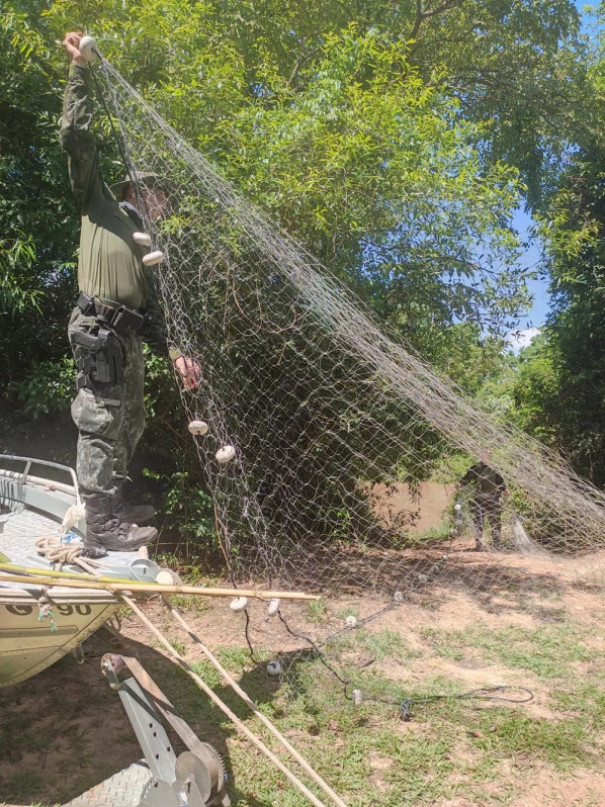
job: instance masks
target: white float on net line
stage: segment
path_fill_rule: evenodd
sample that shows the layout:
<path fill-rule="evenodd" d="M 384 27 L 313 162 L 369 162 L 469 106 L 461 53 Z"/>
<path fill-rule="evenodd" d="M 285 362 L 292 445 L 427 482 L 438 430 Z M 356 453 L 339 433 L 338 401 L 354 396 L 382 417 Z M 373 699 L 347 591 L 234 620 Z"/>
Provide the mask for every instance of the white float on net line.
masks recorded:
<path fill-rule="evenodd" d="M 209 428 L 208 423 L 202 420 L 195 419 L 189 422 L 188 427 L 189 432 L 194 435 L 204 435 L 208 433 Z"/>
<path fill-rule="evenodd" d="M 231 445 L 226 445 L 217 450 L 215 456 L 216 460 L 220 463 L 224 463 L 228 462 L 234 458 L 236 453 L 235 447 Z"/>
<path fill-rule="evenodd" d="M 232 600 L 230 604 L 231 610 L 236 611 L 240 611 L 245 610 L 248 604 L 248 597 L 239 597 Z"/>
<path fill-rule="evenodd" d="M 168 569 L 164 568 L 156 575 L 155 579 L 155 583 L 162 585 L 168 585 L 175 586 L 182 585 L 182 581 L 179 575 L 175 571 Z"/>
<path fill-rule="evenodd" d="M 363 699 L 362 691 L 359 689 L 354 689 L 351 694 L 351 698 L 354 705 L 357 706 L 362 703 Z"/>
<path fill-rule="evenodd" d="M 280 598 L 271 598 L 268 604 L 267 610 L 268 616 L 273 617 L 277 615 L 280 607 Z"/>
<path fill-rule="evenodd" d="M 132 237 L 135 243 L 141 246 L 150 247 L 152 244 L 152 237 L 147 233 L 138 231 L 133 233 Z"/>
<path fill-rule="evenodd" d="M 345 620 L 345 625 L 350 628 L 355 628 L 357 625 L 357 618 L 353 615 L 348 615 Z"/>
<path fill-rule="evenodd" d="M 143 256 L 142 259 L 143 263 L 147 266 L 151 266 L 156 265 L 162 262 L 164 258 L 163 252 L 157 250 Z"/>
<path fill-rule="evenodd" d="M 280 663 L 276 660 L 272 660 L 267 663 L 266 670 L 268 675 L 274 677 L 280 675 L 282 668 Z"/>
<path fill-rule="evenodd" d="M 97 47 L 96 40 L 91 36 L 86 35 L 82 37 L 79 43 L 78 49 L 82 57 L 85 61 L 90 62 L 96 58 L 98 49 Z"/>

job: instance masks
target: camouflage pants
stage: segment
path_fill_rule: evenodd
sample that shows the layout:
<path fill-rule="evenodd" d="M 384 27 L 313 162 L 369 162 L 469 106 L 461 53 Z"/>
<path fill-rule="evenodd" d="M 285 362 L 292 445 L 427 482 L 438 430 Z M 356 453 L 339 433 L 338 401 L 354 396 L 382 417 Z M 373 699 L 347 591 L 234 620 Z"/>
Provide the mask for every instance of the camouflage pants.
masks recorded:
<path fill-rule="evenodd" d="M 486 520 L 490 522 L 491 529 L 492 545 L 497 546 L 501 541 L 502 504 L 500 499 L 491 498 L 475 498 L 470 501 L 470 510 L 473 521 L 475 534 L 475 538 L 477 545 L 483 544 L 483 532 L 486 525 Z"/>
<path fill-rule="evenodd" d="M 128 467 L 145 426 L 144 391 L 144 361 L 140 338 L 135 334 L 119 335 L 112 331 L 110 337 L 110 346 L 116 370 L 115 376 L 108 382 L 99 382 L 89 368 L 94 365 L 94 353 L 86 347 L 74 343 L 74 335 L 82 334 L 94 337 L 99 333 L 99 327 L 94 317 L 84 315 L 77 307 L 71 317 L 68 333 L 79 372 L 86 375 L 86 380 L 79 390 L 71 408 L 73 419 L 79 431 L 76 468 L 81 496 L 113 496 L 127 475 Z"/>

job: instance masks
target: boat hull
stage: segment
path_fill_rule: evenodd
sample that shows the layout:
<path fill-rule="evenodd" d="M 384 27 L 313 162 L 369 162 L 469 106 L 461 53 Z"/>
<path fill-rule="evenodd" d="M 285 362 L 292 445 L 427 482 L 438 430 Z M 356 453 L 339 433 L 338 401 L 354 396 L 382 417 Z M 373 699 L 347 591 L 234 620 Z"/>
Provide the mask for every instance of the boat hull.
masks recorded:
<path fill-rule="evenodd" d="M 96 598 L 89 596 L 74 597 L 74 590 L 70 592 L 69 599 L 53 593 L 49 612 L 44 605 L 40 606 L 37 599 L 45 593 L 41 591 L 3 592 L 0 598 L 0 688 L 19 683 L 42 671 L 80 644 L 117 613 L 121 604 L 109 596 Z"/>
<path fill-rule="evenodd" d="M 81 512 L 75 472 L 71 469 L 46 460 L 0 455 L 0 562 L 4 567 L 0 587 L 0 688 L 19 683 L 42 671 L 83 642 L 119 610 L 122 602 L 109 591 L 14 582 L 10 578 L 10 571 L 22 570 L 42 574 L 53 571 L 54 562 L 40 555 L 36 546 L 36 539 L 52 537 L 59 539 L 66 530 L 65 523 L 70 513 L 75 517 L 69 521 L 70 539 L 82 538 L 85 530 L 84 520 L 74 522 L 76 515 Z M 132 553 L 110 551 L 102 560 L 102 575 L 140 582 L 154 582 L 160 569 L 154 562 Z M 80 575 L 84 581 L 88 576 L 80 567 L 67 564 L 65 570 Z M 32 475 L 32 468 L 42 468 L 43 476 Z"/>

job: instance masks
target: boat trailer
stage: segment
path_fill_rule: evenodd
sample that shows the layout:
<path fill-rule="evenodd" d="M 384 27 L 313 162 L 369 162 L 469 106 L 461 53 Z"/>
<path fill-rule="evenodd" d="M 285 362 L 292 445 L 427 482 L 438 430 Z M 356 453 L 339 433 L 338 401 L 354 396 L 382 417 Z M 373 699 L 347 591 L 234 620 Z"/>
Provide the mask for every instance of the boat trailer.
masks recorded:
<path fill-rule="evenodd" d="M 227 775 L 220 755 L 212 745 L 202 742 L 135 658 L 113 654 L 105 654 L 101 661 L 101 669 L 112 689 L 117 691 L 136 735 L 145 759 L 116 774 L 70 802 L 65 807 L 151 807 L 229 807 L 231 803 L 226 790 Z M 188 749 L 177 756 L 162 722 L 162 717 Z"/>

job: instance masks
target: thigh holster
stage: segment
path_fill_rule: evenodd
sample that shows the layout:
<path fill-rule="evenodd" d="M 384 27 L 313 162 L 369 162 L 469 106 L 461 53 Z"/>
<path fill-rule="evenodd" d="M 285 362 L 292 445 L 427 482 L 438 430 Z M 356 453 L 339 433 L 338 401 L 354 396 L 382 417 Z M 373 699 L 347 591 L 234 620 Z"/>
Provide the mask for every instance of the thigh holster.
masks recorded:
<path fill-rule="evenodd" d="M 84 387 L 90 388 L 98 384 L 104 385 L 118 384 L 123 380 L 122 359 L 122 349 L 116 334 L 107 328 L 101 326 L 91 332 L 75 330 L 70 333 L 70 342 L 75 353 L 78 366 L 78 374 L 75 387 L 78 391 Z"/>

